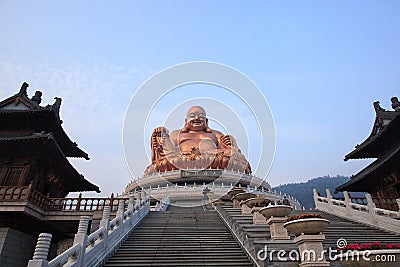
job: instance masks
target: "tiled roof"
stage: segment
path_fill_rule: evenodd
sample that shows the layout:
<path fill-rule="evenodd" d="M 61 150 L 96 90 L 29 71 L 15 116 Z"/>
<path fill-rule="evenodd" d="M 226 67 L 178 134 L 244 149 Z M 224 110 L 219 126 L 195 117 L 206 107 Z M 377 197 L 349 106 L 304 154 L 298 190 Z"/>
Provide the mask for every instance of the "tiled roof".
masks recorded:
<path fill-rule="evenodd" d="M 344 191 L 365 192 L 369 191 L 370 182 L 378 183 L 379 182 L 375 177 L 381 177 L 390 174 L 390 170 L 392 170 L 392 167 L 398 165 L 400 158 L 400 142 L 394 148 L 387 152 L 369 165 L 358 173 L 351 177 L 351 180 L 335 189 L 337 191 Z"/>

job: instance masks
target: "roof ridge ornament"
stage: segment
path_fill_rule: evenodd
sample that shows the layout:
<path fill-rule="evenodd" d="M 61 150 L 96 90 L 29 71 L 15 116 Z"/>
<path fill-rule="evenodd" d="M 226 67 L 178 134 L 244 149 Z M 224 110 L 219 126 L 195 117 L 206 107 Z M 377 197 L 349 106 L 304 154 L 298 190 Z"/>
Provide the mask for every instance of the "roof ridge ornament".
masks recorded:
<path fill-rule="evenodd" d="M 34 102 L 38 105 L 40 105 L 40 104 L 42 100 L 42 92 L 40 91 L 36 91 L 34 95 L 35 96 L 32 96 L 31 100 Z"/>
<path fill-rule="evenodd" d="M 384 109 L 380 106 L 380 101 L 376 101 L 373 103 L 374 107 L 376 113 L 380 113 L 381 112 L 386 110 Z"/>
<path fill-rule="evenodd" d="M 400 111 L 400 103 L 398 99 L 398 97 L 392 97 L 391 99 L 392 105 L 391 105 L 394 110 L 396 111 Z"/>
<path fill-rule="evenodd" d="M 22 82 L 24 83 L 22 84 L 20 90 L 18 94 L 21 95 L 25 95 L 27 98 L 27 89 L 29 86 L 30 85 L 26 82 Z"/>
<path fill-rule="evenodd" d="M 62 99 L 58 97 L 54 97 L 55 101 L 53 105 L 52 104 L 52 108 L 55 112 L 59 121 L 60 121 L 61 124 L 62 122 L 62 120 L 61 120 L 59 115 L 61 103 L 62 101 Z"/>

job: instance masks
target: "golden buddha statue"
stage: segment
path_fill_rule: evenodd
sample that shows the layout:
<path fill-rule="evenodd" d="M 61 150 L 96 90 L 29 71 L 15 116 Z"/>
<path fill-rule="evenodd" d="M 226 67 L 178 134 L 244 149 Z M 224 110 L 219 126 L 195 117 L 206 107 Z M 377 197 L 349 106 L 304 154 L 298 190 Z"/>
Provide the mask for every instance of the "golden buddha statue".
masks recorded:
<path fill-rule="evenodd" d="M 229 135 L 225 135 L 218 131 L 209 128 L 205 110 L 199 106 L 194 106 L 189 109 L 186 116 L 184 128 L 172 131 L 170 135 L 169 132 L 165 127 L 159 127 L 153 130 L 151 138 L 151 142 L 152 164 L 145 170 L 145 175 L 149 175 L 156 172 L 162 172 L 183 169 L 229 169 L 242 172 L 249 174 L 251 173 L 251 167 L 238 147 L 234 138 Z"/>

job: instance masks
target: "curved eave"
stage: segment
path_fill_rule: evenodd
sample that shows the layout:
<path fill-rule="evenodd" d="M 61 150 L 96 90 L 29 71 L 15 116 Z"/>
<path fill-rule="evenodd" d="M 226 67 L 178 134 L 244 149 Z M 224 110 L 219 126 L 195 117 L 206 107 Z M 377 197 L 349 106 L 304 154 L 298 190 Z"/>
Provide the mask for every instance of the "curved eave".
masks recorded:
<path fill-rule="evenodd" d="M 359 145 L 358 144 L 357 148 L 345 156 L 344 160 L 346 161 L 350 159 L 376 158 L 380 156 L 385 148 L 384 144 L 388 141 L 390 142 L 392 136 L 397 136 L 400 132 L 400 113 L 397 113 L 391 121 L 381 130 L 375 134 L 373 134 L 374 130 L 372 132 L 370 136 Z"/>
<path fill-rule="evenodd" d="M 49 107 L 47 107 L 34 110 L 0 110 L 0 125 L 3 125 L 3 128 L 7 127 L 11 129 L 16 127 L 20 128 L 25 127 L 30 127 L 39 132 L 43 131 L 48 132 L 52 132 L 54 136 L 66 157 L 70 157 L 85 158 L 86 160 L 90 160 L 88 154 L 79 148 L 76 143 L 72 142 L 61 126 L 61 122 L 52 106 Z M 6 121 L 11 119 L 12 123 L 12 126 L 7 126 L 11 124 Z M 21 120 L 19 125 L 17 120 Z"/>
<path fill-rule="evenodd" d="M 37 134 L 33 134 L 28 136 L 12 137 L 0 137 L 0 146 L 8 144 L 15 148 L 19 145 L 23 145 L 25 148 L 30 145 L 34 147 L 35 151 L 48 154 L 57 159 L 57 162 L 60 163 L 59 168 L 63 168 L 69 174 L 64 176 L 64 180 L 66 187 L 69 192 L 94 191 L 100 193 L 99 187 L 86 180 L 83 175 L 79 174 L 75 168 L 73 167 L 65 156 L 62 150 L 58 145 L 56 141 L 51 133 L 46 134 L 42 133 Z"/>
<path fill-rule="evenodd" d="M 388 152 L 384 155 L 373 162 L 365 168 L 355 175 L 351 177 L 351 180 L 340 186 L 335 189 L 335 192 L 342 191 L 365 192 L 369 192 L 371 189 L 370 185 L 380 183 L 376 178 L 391 174 L 389 170 L 391 165 L 397 166 L 400 159 L 400 142 L 395 148 Z"/>

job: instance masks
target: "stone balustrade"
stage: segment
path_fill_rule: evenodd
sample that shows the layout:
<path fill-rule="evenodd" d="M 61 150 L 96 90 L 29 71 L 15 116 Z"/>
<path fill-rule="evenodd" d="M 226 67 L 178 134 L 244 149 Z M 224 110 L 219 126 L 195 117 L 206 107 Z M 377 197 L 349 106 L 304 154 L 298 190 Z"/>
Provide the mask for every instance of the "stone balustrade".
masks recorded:
<path fill-rule="evenodd" d="M 197 184 L 187 184 L 181 185 L 175 184 L 171 186 L 167 184 L 166 186 L 150 187 L 144 190 L 152 196 L 158 199 L 161 199 L 167 195 L 171 198 L 185 198 L 198 197 L 203 195 L 203 190 L 206 188 L 210 189 L 213 194 L 217 197 L 221 197 L 228 193 L 228 192 L 237 185 L 233 184 L 218 184 L 214 183 L 206 184 Z M 257 187 L 252 187 L 248 186 L 244 188 L 246 192 L 250 192 L 256 194 L 254 195 L 262 196 L 272 201 L 282 201 L 284 195 L 280 192 L 272 191 L 268 191 L 262 188 L 257 190 Z M 289 201 L 291 206 L 295 209 L 301 209 L 300 203 L 293 197 L 289 195 L 285 195 Z"/>
<path fill-rule="evenodd" d="M 126 187 L 124 192 L 129 192 L 139 188 L 145 188 L 154 187 L 160 185 L 160 186 L 173 185 L 174 183 L 182 181 L 182 176 L 181 172 L 183 172 L 186 170 L 173 170 L 160 173 L 154 173 L 150 175 L 143 176 L 131 181 Z M 249 175 L 241 172 L 230 170 L 211 170 L 207 169 L 206 171 L 211 171 L 209 172 L 218 171 L 223 173 L 217 178 L 213 176 L 213 181 L 220 184 L 222 183 L 229 184 L 235 184 L 239 183 L 245 185 L 250 185 L 252 186 L 257 185 L 261 185 L 268 190 L 271 190 L 271 186 L 267 182 L 260 178 L 254 175 Z M 195 177 L 199 180 L 199 184 L 203 182 L 210 183 L 210 177 L 201 175 Z M 200 174 L 202 172 L 199 170 L 188 170 L 194 172 L 199 171 Z"/>
<path fill-rule="evenodd" d="M 159 202 L 157 202 L 155 208 L 154 206 L 154 211 L 165 211 L 168 207 L 170 203 L 170 199 L 169 195 L 165 195 L 163 199 Z"/>
<path fill-rule="evenodd" d="M 395 211 L 377 208 L 370 194 L 366 194 L 365 197 L 368 203 L 366 204 L 353 203 L 348 192 L 344 191 L 344 200 L 339 200 L 333 198 L 329 189 L 326 189 L 326 197 L 320 196 L 315 188 L 313 189 L 314 195 L 314 200 L 316 209 L 344 218 L 358 222 L 370 225 L 389 231 L 400 233 L 400 226 L 399 222 L 400 216 L 400 205 L 399 206 L 399 211 Z M 400 201 L 396 201 L 399 205 Z"/>
<path fill-rule="evenodd" d="M 83 197 L 80 193 L 78 197 L 70 198 L 51 198 L 44 195 L 32 188 L 32 183 L 27 186 L 0 186 L 0 201 L 3 205 L 7 203 L 29 202 L 40 208 L 44 213 L 47 211 L 89 211 L 102 210 L 106 206 L 111 206 L 114 211 L 116 210 L 120 202 L 128 202 L 127 198 L 116 197 L 112 194 L 110 198 L 88 197 Z"/>
<path fill-rule="evenodd" d="M 44 233 L 40 234 L 36 247 L 33 259 L 28 262 L 28 267 L 57 267 L 66 266 L 70 267 L 89 266 L 96 266 L 105 262 L 112 253 L 126 238 L 130 233 L 150 211 L 150 197 L 144 192 L 137 192 L 136 201 L 134 204 L 135 197 L 130 197 L 129 200 L 128 208 L 125 212 L 125 204 L 123 201 L 119 202 L 118 210 L 114 219 L 110 221 L 111 206 L 106 206 L 103 211 L 103 216 L 100 222 L 100 228 L 88 236 L 87 233 L 89 222 L 89 216 L 81 216 L 77 233 L 75 236 L 73 246 L 49 262 L 47 260 L 48 251 L 52 235 Z"/>

